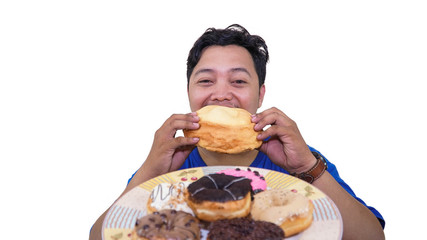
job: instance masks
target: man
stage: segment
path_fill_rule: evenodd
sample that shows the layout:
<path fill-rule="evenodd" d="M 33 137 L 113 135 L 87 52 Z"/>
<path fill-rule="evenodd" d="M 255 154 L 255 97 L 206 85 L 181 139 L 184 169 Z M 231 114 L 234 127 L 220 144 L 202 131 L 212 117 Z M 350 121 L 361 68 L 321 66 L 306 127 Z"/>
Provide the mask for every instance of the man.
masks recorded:
<path fill-rule="evenodd" d="M 344 225 L 343 239 L 384 239 L 383 227 L 384 221 L 381 215 L 373 208 L 369 208 L 358 198 L 339 176 L 335 166 L 324 158 L 314 149 L 308 146 L 301 135 L 295 122 L 278 109 L 273 107 L 257 114 L 257 111 L 262 104 L 266 90 L 264 83 L 268 58 L 268 50 L 264 41 L 261 37 L 249 34 L 246 29 L 238 25 L 233 25 L 225 29 L 208 29 L 196 42 L 190 52 L 187 62 L 188 96 L 192 113 L 186 114 L 172 114 L 156 132 L 151 150 L 146 160 L 140 168 L 132 177 L 122 195 L 145 181 L 171 171 L 192 167 L 219 165 L 233 165 L 259 167 L 276 170 L 285 173 L 293 173 L 297 176 L 306 176 L 312 174 L 311 170 L 318 168 L 322 170 L 317 172 L 310 180 L 312 184 L 324 192 L 335 202 L 341 213 Z M 209 151 L 202 148 L 194 148 L 199 139 L 193 138 L 175 137 L 176 131 L 184 129 L 197 129 L 199 119 L 195 111 L 207 105 L 218 105 L 242 108 L 252 113 L 252 120 L 255 124 L 254 129 L 261 132 L 257 138 L 264 141 L 259 149 L 238 154 L 223 154 Z M 90 239 L 101 239 L 101 226 L 106 212 L 96 222 L 91 231 Z"/>

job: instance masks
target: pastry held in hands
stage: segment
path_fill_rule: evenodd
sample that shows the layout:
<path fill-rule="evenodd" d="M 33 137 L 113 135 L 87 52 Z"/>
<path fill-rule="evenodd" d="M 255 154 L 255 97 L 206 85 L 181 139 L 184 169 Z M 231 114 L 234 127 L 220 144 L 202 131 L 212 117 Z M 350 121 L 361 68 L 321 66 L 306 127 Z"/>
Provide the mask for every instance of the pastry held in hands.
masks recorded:
<path fill-rule="evenodd" d="M 194 130 L 184 130 L 185 137 L 196 137 L 200 139 L 197 145 L 211 151 L 226 153 L 238 153 L 254 149 L 261 146 L 262 141 L 256 139 L 259 133 L 254 130 L 254 123 L 251 122 L 251 114 L 246 110 L 239 108 L 232 108 L 214 105 L 209 105 L 198 110 L 197 113 L 200 119 L 199 124 L 201 128 Z"/>

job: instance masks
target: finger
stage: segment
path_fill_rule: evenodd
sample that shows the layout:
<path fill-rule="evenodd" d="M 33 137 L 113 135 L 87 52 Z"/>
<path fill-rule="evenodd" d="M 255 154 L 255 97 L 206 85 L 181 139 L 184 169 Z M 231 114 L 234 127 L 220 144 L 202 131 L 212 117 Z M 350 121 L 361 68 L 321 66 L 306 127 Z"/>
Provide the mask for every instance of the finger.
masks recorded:
<path fill-rule="evenodd" d="M 254 127 L 255 132 L 256 131 L 260 131 L 264 129 L 267 125 L 277 125 L 286 126 L 292 124 L 292 120 L 285 115 L 285 114 L 278 110 L 276 111 L 272 110 L 270 111 L 264 112 L 254 117 L 254 122 L 256 123 Z"/>
<path fill-rule="evenodd" d="M 183 120 L 177 120 L 176 121 L 169 123 L 171 124 L 170 128 L 176 131 L 179 130 L 194 130 L 199 128 L 200 126 L 198 122 L 194 122 Z"/>
<path fill-rule="evenodd" d="M 193 112 L 192 113 L 184 114 L 172 114 L 167 121 L 173 121 L 180 120 L 192 122 L 198 122 L 200 119 L 197 114 L 198 113 Z"/>
<path fill-rule="evenodd" d="M 270 108 L 259 113 L 253 115 L 253 120 L 257 121 L 258 120 L 266 116 L 267 115 L 268 115 L 275 112 L 276 113 L 282 114 L 285 115 L 283 112 L 275 107 L 271 107 L 273 108 Z"/>
<path fill-rule="evenodd" d="M 198 129 L 199 127 L 198 120 L 199 122 L 199 117 L 194 113 L 191 113 L 187 114 L 174 114 L 169 117 L 157 132 L 158 135 L 170 137 L 174 137 L 176 133 L 177 130 L 188 129 Z"/>
<path fill-rule="evenodd" d="M 180 137 L 176 137 L 170 142 L 171 146 L 171 148 L 176 149 L 181 148 L 185 148 L 189 146 L 197 144 L 199 140 L 199 138 L 192 138 Z"/>
<path fill-rule="evenodd" d="M 265 141 L 272 137 L 283 136 L 281 135 L 289 134 L 288 132 L 287 134 L 286 128 L 281 127 L 276 125 L 274 125 L 263 131 L 258 134 L 257 139 L 263 141 Z"/>
<path fill-rule="evenodd" d="M 174 171 L 179 169 L 185 161 L 189 155 L 196 146 L 194 145 L 187 145 L 182 147 L 177 151 L 175 152 L 172 160 L 171 167 L 169 171 Z"/>

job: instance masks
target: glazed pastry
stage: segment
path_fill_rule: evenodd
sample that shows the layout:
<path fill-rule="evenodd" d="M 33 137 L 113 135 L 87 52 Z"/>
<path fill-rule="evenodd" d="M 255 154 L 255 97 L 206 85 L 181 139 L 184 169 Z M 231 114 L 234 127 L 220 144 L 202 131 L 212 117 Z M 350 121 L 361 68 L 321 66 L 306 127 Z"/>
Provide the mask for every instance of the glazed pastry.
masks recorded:
<path fill-rule="evenodd" d="M 253 192 L 250 184 L 251 180 L 243 177 L 236 177 L 223 174 L 211 174 L 203 177 L 189 185 L 185 194 L 187 202 L 190 207 L 199 219 L 207 221 L 213 221 L 221 219 L 227 219 L 247 216 L 249 215 Z"/>
<path fill-rule="evenodd" d="M 133 240 L 167 240 L 171 239 L 178 240 L 196 240 L 200 239 L 201 233 L 200 234 L 199 220 L 188 213 L 180 211 L 172 210 L 164 210 L 152 213 L 141 218 L 136 221 L 135 227 L 131 235 Z"/>
<path fill-rule="evenodd" d="M 174 209 L 178 211 L 183 211 L 195 215 L 191 209 L 187 204 L 184 196 L 184 192 L 189 183 L 185 182 L 178 182 L 176 183 L 162 183 L 156 186 L 152 191 L 148 200 L 147 205 L 147 209 L 149 213 L 166 209 Z"/>
<path fill-rule="evenodd" d="M 264 177 L 257 171 L 253 171 L 249 168 L 246 169 L 248 170 L 243 170 L 239 168 L 231 169 L 225 169 L 217 173 L 222 173 L 228 175 L 239 177 L 243 177 L 247 178 L 251 180 L 251 185 L 254 192 L 255 193 L 257 193 L 263 191 L 267 188 L 267 184 Z"/>
<path fill-rule="evenodd" d="M 314 207 L 311 200 L 301 194 L 293 192 L 287 189 L 271 189 L 262 192 L 255 195 L 251 212 L 251 215 L 254 220 L 268 221 L 280 226 L 284 230 L 286 238 L 287 237 L 294 235 L 306 229 L 311 225 L 313 218 L 313 211 Z"/>

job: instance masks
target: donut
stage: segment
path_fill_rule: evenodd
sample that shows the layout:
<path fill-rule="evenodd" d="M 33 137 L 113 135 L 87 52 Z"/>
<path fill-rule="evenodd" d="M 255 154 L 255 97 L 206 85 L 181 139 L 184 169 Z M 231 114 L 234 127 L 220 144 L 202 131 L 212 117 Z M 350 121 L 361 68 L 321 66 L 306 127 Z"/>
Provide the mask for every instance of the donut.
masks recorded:
<path fill-rule="evenodd" d="M 184 192 L 189 183 L 185 182 L 178 182 L 176 183 L 162 183 L 157 185 L 152 191 L 147 202 L 147 209 L 149 213 L 166 209 L 174 209 L 178 211 L 183 211 L 195 215 L 191 209 L 185 201 Z"/>
<path fill-rule="evenodd" d="M 284 230 L 286 238 L 287 237 L 294 235 L 306 229 L 311 225 L 313 218 L 313 205 L 311 200 L 301 194 L 293 192 L 287 189 L 271 189 L 261 192 L 254 196 L 253 207 L 252 205 L 251 215 L 254 220 L 267 221 L 280 226 Z"/>
<path fill-rule="evenodd" d="M 278 226 L 272 223 L 263 221 L 256 221 L 252 219 L 246 218 L 236 218 L 234 219 L 225 219 L 212 222 L 208 229 L 209 231 L 207 238 L 209 240 L 254 240 L 264 239 L 273 240 L 282 240 L 285 236 L 283 230 Z"/>
<path fill-rule="evenodd" d="M 250 184 L 251 180 L 243 177 L 236 177 L 223 174 L 209 174 L 190 184 L 185 193 L 187 203 L 199 219 L 209 222 L 222 219 L 227 219 L 247 216 L 249 214 L 253 195 L 252 188 Z"/>
<path fill-rule="evenodd" d="M 199 139 L 197 145 L 211 151 L 233 154 L 251 150 L 257 148 L 261 145 L 262 141 L 256 139 L 259 133 L 254 130 L 254 123 L 251 122 L 251 114 L 246 110 L 239 108 L 235 108 L 213 105 L 208 105 L 198 110 L 196 114 L 200 117 L 199 123 L 200 127 L 195 130 L 184 130 L 183 132 L 185 137 L 190 138 L 198 137 Z"/>
<path fill-rule="evenodd" d="M 249 168 L 246 169 L 248 170 L 243 170 L 239 168 L 234 168 L 236 169 L 229 168 L 231 169 L 225 169 L 218 172 L 218 173 L 222 173 L 228 175 L 239 177 L 243 177 L 247 178 L 251 180 L 251 184 L 254 194 L 263 191 L 267 188 L 267 184 L 264 177 L 257 171 L 253 171 Z"/>
<path fill-rule="evenodd" d="M 131 240 L 164 240 L 168 239 L 183 240 L 196 240 L 200 239 L 201 235 L 199 224 L 199 220 L 190 214 L 182 211 L 166 209 L 158 212 L 154 212 L 136 220 L 135 226 L 131 235 Z"/>

